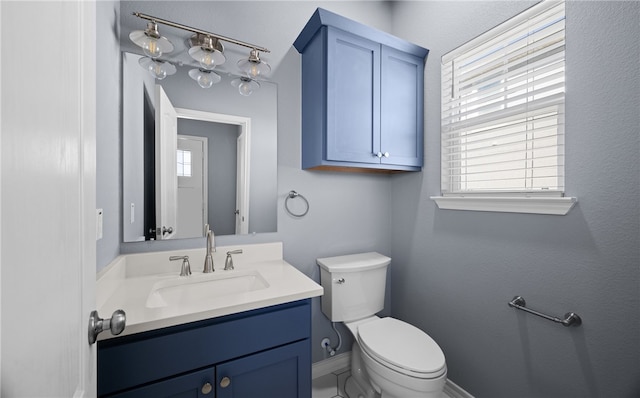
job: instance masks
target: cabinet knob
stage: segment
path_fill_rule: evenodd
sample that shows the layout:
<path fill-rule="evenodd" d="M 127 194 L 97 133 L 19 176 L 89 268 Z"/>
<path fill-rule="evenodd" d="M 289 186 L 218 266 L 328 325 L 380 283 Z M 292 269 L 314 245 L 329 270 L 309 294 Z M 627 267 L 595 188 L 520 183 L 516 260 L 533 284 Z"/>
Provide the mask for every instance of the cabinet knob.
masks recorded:
<path fill-rule="evenodd" d="M 383 154 L 380 152 L 377 152 L 377 153 L 373 155 L 379 158 L 382 158 Z"/>
<path fill-rule="evenodd" d="M 213 389 L 211 384 L 207 382 L 207 383 L 204 384 L 201 389 L 202 394 L 206 395 L 210 393 L 212 390 Z"/>
<path fill-rule="evenodd" d="M 388 158 L 390 156 L 389 152 L 386 152 L 382 155 L 386 158 Z"/>
<path fill-rule="evenodd" d="M 220 386 L 223 388 L 227 388 L 231 383 L 231 381 L 229 377 L 223 377 L 220 382 Z"/>

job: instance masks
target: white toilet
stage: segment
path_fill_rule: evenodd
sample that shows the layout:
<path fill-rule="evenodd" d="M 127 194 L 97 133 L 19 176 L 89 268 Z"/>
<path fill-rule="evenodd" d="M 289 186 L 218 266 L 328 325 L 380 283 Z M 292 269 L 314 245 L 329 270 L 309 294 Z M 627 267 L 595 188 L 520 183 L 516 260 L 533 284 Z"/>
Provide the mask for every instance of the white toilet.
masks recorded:
<path fill-rule="evenodd" d="M 344 322 L 354 337 L 351 360 L 351 369 L 352 377 L 347 380 L 346 391 L 350 398 L 396 397 L 401 398 L 441 398 L 446 379 L 447 369 L 443 352 L 434 340 L 418 328 L 399 320 L 390 317 L 380 318 L 375 314 L 383 309 L 385 292 L 387 267 L 390 263 L 390 258 L 375 252 L 317 259 L 317 263 L 321 269 L 321 283 L 325 290 L 322 300 L 322 311 L 333 322 Z"/>

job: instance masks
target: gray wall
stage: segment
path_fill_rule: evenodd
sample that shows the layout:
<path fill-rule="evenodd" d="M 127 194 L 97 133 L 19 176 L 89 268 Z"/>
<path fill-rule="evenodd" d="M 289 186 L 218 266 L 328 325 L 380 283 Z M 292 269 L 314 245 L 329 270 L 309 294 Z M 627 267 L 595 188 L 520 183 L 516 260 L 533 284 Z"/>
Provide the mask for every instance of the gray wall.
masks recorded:
<path fill-rule="evenodd" d="M 528 6 L 527 2 L 494 2 L 451 2 L 397 3 L 394 14 L 394 33 L 431 49 L 426 70 L 426 170 L 421 174 L 401 175 L 392 182 L 392 314 L 424 328 L 439 344 L 446 355 L 450 378 L 478 397 L 640 397 L 639 256 L 639 133 L 640 129 L 639 44 L 640 2 L 567 2 L 566 194 L 578 197 L 578 205 L 566 216 L 527 215 L 438 210 L 428 196 L 439 195 L 439 63 L 442 55 Z M 529 307 L 560 316 L 571 310 L 579 314 L 585 323 L 580 327 L 570 329 L 507 307 L 507 303 L 514 295 L 523 295 Z"/>
<path fill-rule="evenodd" d="M 96 134 L 96 177 L 97 183 L 96 192 L 97 208 L 103 208 L 103 239 L 96 241 L 97 270 L 102 269 L 118 255 L 122 238 L 122 221 L 121 197 L 122 193 L 121 168 L 121 109 L 120 104 L 121 90 L 121 68 L 119 38 L 119 2 L 109 1 L 97 1 L 96 6 L 97 19 L 96 29 L 97 41 L 100 45 L 97 54 L 97 89 L 98 95 L 96 100 L 98 112 L 96 114 L 97 123 Z"/>
<path fill-rule="evenodd" d="M 393 315 L 413 323 L 429 332 L 445 351 L 451 379 L 478 397 L 631 397 L 640 395 L 639 370 L 639 218 L 638 111 L 640 107 L 638 80 L 638 3 L 569 2 L 567 6 L 567 192 L 580 202 L 566 217 L 556 216 L 440 211 L 428 197 L 439 193 L 439 62 L 442 54 L 524 9 L 527 2 L 320 2 L 259 2 L 261 24 L 286 30 L 291 23 L 300 29 L 318 5 L 432 49 L 426 67 L 425 172 L 385 177 L 300 170 L 300 58 L 292 47 L 272 77 L 278 82 L 278 233 L 218 238 L 218 245 L 283 241 L 286 260 L 319 282 L 315 258 L 371 250 L 392 256 L 391 293 Z M 507 303 L 516 293 L 525 297 L 531 306 L 560 316 L 571 309 L 583 317 L 584 326 L 569 329 L 508 308 Z M 329 321 L 322 315 L 318 298 L 313 300 L 313 361 L 324 359 L 319 340 L 326 336 L 337 342 Z M 285 195 L 294 188 L 310 200 L 310 214 L 298 220 L 283 211 Z M 204 247 L 204 239 L 179 242 L 180 247 Z M 350 349 L 351 339 L 340 324 L 345 339 L 341 352 Z"/>

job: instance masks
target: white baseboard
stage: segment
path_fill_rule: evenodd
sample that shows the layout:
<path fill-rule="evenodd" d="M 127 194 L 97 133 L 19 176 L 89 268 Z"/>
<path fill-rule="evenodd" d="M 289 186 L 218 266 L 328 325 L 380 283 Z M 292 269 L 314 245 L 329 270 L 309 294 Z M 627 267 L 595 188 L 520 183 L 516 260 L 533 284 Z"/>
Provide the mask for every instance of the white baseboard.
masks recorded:
<path fill-rule="evenodd" d="M 447 379 L 447 383 L 445 384 L 444 391 L 449 398 L 475 398 L 462 388 L 449 379 Z"/>
<path fill-rule="evenodd" d="M 312 364 L 312 379 L 318 378 L 336 371 L 342 370 L 350 367 L 351 352 L 348 351 L 318 362 Z"/>
<path fill-rule="evenodd" d="M 312 364 L 312 380 L 328 374 L 346 369 L 350 367 L 351 352 L 349 351 Z M 449 398 L 474 398 L 473 396 L 449 379 L 448 378 L 444 388 L 444 391 Z"/>

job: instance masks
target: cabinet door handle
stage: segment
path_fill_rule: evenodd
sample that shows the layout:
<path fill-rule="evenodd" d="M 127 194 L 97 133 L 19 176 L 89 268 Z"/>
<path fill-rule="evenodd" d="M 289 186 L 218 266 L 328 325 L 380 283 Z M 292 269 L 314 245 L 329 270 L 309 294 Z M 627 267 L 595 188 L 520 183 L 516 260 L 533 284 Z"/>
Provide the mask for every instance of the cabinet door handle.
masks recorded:
<path fill-rule="evenodd" d="M 377 152 L 377 153 L 373 155 L 379 158 L 382 158 L 383 154 L 380 152 Z"/>
<path fill-rule="evenodd" d="M 227 388 L 231 383 L 231 381 L 229 377 L 223 377 L 220 382 L 220 386 L 223 388 Z"/>
<path fill-rule="evenodd" d="M 205 395 L 209 394 L 212 390 L 213 389 L 211 384 L 207 382 L 207 383 L 204 384 L 201 389 L 201 392 Z"/>
<path fill-rule="evenodd" d="M 386 158 L 388 158 L 390 156 L 389 152 L 386 152 L 382 155 Z"/>

